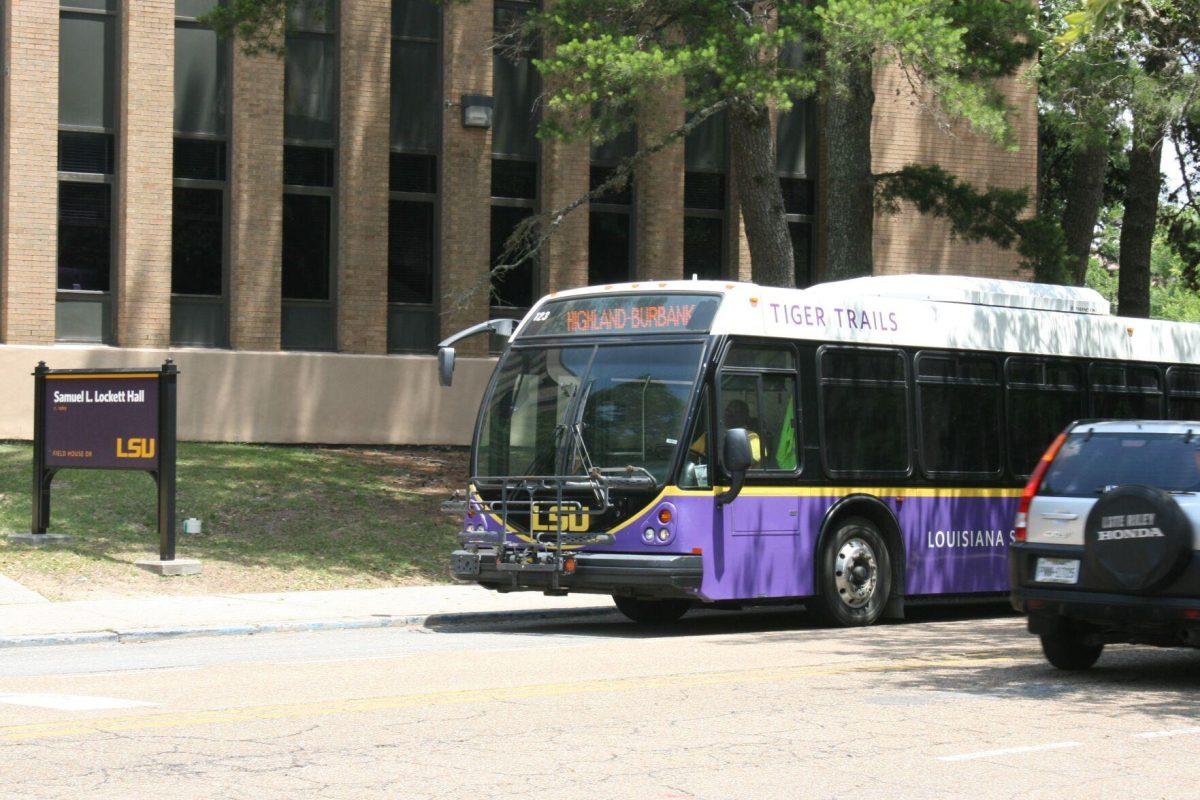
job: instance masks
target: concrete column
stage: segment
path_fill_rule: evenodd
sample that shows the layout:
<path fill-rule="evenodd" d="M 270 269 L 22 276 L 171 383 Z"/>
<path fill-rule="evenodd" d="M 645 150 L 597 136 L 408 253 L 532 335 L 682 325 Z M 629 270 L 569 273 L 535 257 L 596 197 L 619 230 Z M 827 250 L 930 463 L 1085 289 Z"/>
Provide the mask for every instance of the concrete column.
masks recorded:
<path fill-rule="evenodd" d="M 381 354 L 387 351 L 387 279 L 390 112 L 391 0 L 340 0 L 340 109 L 338 167 L 337 315 L 339 351 Z"/>
<path fill-rule="evenodd" d="M 174 75 L 174 0 L 140 0 L 123 4 L 121 16 L 120 87 L 115 228 L 116 244 L 116 267 L 113 285 L 116 307 L 116 342 L 123 347 L 162 347 L 170 343 L 170 332 Z"/>
<path fill-rule="evenodd" d="M 493 4 L 491 0 L 474 0 L 468 3 L 448 3 L 444 5 L 443 78 L 444 95 L 443 148 L 440 166 L 441 188 L 440 326 L 443 337 L 487 318 L 489 301 L 491 140 L 491 129 L 462 127 L 460 101 L 463 94 L 492 95 L 492 72 Z M 481 355 L 487 352 L 486 337 L 476 337 L 462 343 L 458 351 L 465 355 Z"/>
<path fill-rule="evenodd" d="M 0 317 L 0 341 L 9 344 L 47 344 L 55 341 L 55 303 L 57 260 L 57 160 L 59 7 L 57 0 L 10 0 L 4 3 L 3 48 L 3 136 L 0 145 Z"/>
<path fill-rule="evenodd" d="M 681 138 L 670 146 L 642 162 L 635 173 L 636 256 L 633 271 L 634 279 L 679 279 L 683 277 L 684 140 Z M 643 103 L 638 113 L 638 148 L 655 145 L 670 131 L 682 125 L 685 119 L 683 83 L 679 82 L 660 91 Z"/>
<path fill-rule="evenodd" d="M 232 76 L 232 124 L 230 154 L 230 342 L 236 350 L 278 350 L 280 346 L 280 325 L 282 294 L 282 215 L 284 64 L 282 57 L 271 53 L 248 55 L 235 43 Z"/>

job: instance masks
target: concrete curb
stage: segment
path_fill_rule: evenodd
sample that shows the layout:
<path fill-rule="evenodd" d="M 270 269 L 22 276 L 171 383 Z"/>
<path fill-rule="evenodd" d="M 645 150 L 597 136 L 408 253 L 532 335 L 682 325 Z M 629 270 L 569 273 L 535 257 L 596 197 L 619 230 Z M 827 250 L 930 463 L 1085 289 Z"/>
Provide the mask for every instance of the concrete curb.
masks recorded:
<path fill-rule="evenodd" d="M 375 615 L 365 618 L 301 621 L 286 621 L 245 625 L 105 630 L 86 632 L 0 637 L 0 648 L 87 644 L 111 642 L 119 643 L 142 642 L 178 638 L 190 638 L 365 629 L 419 627 L 463 627 L 473 625 L 597 618 L 616 614 L 615 607 L 588 607 L 586 608 L 485 612 L 470 612 L 399 616 Z"/>

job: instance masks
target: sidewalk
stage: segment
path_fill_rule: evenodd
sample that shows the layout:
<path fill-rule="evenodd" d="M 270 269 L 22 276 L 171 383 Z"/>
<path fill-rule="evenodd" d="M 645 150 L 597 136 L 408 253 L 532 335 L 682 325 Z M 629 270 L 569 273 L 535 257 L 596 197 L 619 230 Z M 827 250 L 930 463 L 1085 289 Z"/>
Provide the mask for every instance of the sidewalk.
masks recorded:
<path fill-rule="evenodd" d="M 186 596 L 149 596 L 50 603 L 32 598 L 0 605 L 0 647 L 111 641 L 133 641 L 167 637 L 229 635 L 314 630 L 466 623 L 512 619 L 605 614 L 615 610 L 609 598 L 593 595 L 549 597 L 536 593 L 499 594 L 473 585 L 439 585 L 418 587 L 281 593 Z"/>

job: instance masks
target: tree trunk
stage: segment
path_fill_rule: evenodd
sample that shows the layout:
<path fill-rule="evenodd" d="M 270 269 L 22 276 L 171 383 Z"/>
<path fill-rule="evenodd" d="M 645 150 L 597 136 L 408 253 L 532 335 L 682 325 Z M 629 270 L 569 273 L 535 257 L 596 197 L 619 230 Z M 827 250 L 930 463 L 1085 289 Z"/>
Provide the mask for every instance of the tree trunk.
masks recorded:
<path fill-rule="evenodd" d="M 823 117 L 825 122 L 820 141 L 823 154 L 821 165 L 825 172 L 824 220 L 825 279 L 834 280 L 870 275 L 873 271 L 872 239 L 874 215 L 871 138 L 871 126 L 874 98 L 871 63 L 868 57 L 862 65 L 848 71 L 846 90 L 837 93 L 823 92 Z"/>
<path fill-rule="evenodd" d="M 1120 242 L 1118 304 L 1119 313 L 1124 316 L 1150 317 L 1150 271 L 1151 253 L 1157 218 L 1158 202 L 1161 185 L 1161 156 L 1163 141 L 1163 125 L 1159 119 L 1135 110 Z"/>
<path fill-rule="evenodd" d="M 732 108 L 729 119 L 732 146 L 733 170 L 750 253 L 753 280 L 762 286 L 795 287 L 795 264 L 789 229 L 784 216 L 784 203 L 776 166 L 776 155 L 768 109 L 761 105 L 748 108 L 739 105 Z"/>
<path fill-rule="evenodd" d="M 1108 151 L 1105 143 L 1079 144 L 1073 151 L 1070 175 L 1065 187 L 1067 196 L 1062 218 L 1062 224 L 1066 241 L 1069 273 L 1074 285 L 1085 285 L 1088 264 L 1097 221 L 1103 198 L 1104 183 L 1108 160 Z"/>

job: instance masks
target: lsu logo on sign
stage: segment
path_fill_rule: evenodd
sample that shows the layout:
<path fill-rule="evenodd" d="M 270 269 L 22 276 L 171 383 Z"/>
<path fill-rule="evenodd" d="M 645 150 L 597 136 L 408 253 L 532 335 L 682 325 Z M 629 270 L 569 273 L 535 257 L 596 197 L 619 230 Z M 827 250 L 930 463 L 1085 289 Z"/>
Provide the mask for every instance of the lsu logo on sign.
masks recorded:
<path fill-rule="evenodd" d="M 119 437 L 116 441 L 116 454 L 117 458 L 140 459 L 151 459 L 155 457 L 156 449 L 156 439 L 148 437 L 123 439 Z"/>
<path fill-rule="evenodd" d="M 562 520 L 562 531 L 567 532 L 587 532 L 590 526 L 590 519 L 587 508 L 570 509 L 578 513 L 564 513 L 562 509 L 553 508 L 544 512 L 536 505 L 532 508 L 530 525 L 531 531 L 546 532 L 558 532 L 560 516 Z"/>

